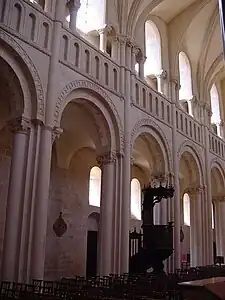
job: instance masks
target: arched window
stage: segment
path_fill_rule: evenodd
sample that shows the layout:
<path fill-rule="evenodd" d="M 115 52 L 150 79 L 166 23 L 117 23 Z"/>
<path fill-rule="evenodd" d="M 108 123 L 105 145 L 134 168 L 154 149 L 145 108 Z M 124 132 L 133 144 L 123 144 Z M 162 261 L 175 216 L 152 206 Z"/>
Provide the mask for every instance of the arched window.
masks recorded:
<path fill-rule="evenodd" d="M 104 6 L 105 1 L 103 0 L 82 0 L 80 1 L 81 5 L 78 11 L 77 18 L 77 28 L 86 33 L 93 30 L 100 29 L 104 27 L 105 11 L 105 4 Z"/>
<path fill-rule="evenodd" d="M 90 170 L 89 185 L 89 205 L 100 207 L 101 191 L 101 170 L 99 167 L 95 166 Z"/>
<path fill-rule="evenodd" d="M 133 178 L 131 182 L 131 216 L 136 219 L 139 220 L 141 220 L 141 186 L 139 180 L 135 178 Z"/>
<path fill-rule="evenodd" d="M 192 91 L 192 81 L 191 68 L 189 60 L 187 56 L 184 52 L 180 52 L 179 55 L 179 74 L 180 82 L 179 99 L 182 100 L 191 100 L 193 96 Z"/>
<path fill-rule="evenodd" d="M 186 192 L 183 197 L 183 211 L 184 221 L 184 225 L 189 226 L 190 226 L 190 198 L 188 194 Z"/>
<path fill-rule="evenodd" d="M 219 135 L 220 135 L 220 125 L 221 119 L 220 112 L 219 95 L 218 90 L 215 84 L 213 84 L 210 91 L 211 104 L 212 114 L 211 119 L 211 123 L 215 125 L 216 127 L 215 133 Z"/>
<path fill-rule="evenodd" d="M 155 75 L 160 74 L 162 68 L 161 57 L 161 41 L 160 34 L 156 26 L 153 22 L 149 21 L 148 20 L 145 24 L 145 34 L 146 54 L 147 58 L 145 64 L 145 75 Z"/>

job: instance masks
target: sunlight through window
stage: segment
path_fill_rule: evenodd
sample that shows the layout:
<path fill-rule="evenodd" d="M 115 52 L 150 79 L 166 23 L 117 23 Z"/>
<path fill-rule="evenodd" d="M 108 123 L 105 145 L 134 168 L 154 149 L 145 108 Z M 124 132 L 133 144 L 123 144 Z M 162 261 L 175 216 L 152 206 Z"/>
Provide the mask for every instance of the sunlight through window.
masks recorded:
<path fill-rule="evenodd" d="M 104 0 L 81 0 L 81 5 L 77 15 L 77 28 L 84 32 L 85 33 L 89 32 L 93 30 L 100 29 L 104 27 L 104 11 L 105 13 L 104 4 Z"/>
<path fill-rule="evenodd" d="M 98 167 L 96 166 L 92 168 L 90 172 L 89 185 L 89 205 L 100 207 L 101 191 L 101 169 Z"/>
<path fill-rule="evenodd" d="M 141 220 L 141 186 L 139 180 L 135 178 L 133 178 L 131 182 L 131 214 L 132 218 L 134 218 L 138 220 Z"/>
<path fill-rule="evenodd" d="M 161 40 L 159 32 L 156 26 L 153 22 L 149 21 L 148 20 L 145 24 L 145 32 L 146 50 L 146 54 L 147 58 L 145 64 L 145 75 L 149 75 L 153 74 L 156 75 L 160 74 L 162 68 L 161 63 Z"/>
<path fill-rule="evenodd" d="M 190 226 L 190 198 L 188 194 L 186 192 L 183 197 L 183 207 L 184 221 L 184 225 L 189 226 Z"/>
<path fill-rule="evenodd" d="M 192 94 L 192 82 L 191 69 L 189 60 L 187 56 L 184 52 L 180 52 L 179 55 L 179 72 L 180 82 L 179 99 L 182 100 L 188 100 L 192 99 L 193 95 Z"/>

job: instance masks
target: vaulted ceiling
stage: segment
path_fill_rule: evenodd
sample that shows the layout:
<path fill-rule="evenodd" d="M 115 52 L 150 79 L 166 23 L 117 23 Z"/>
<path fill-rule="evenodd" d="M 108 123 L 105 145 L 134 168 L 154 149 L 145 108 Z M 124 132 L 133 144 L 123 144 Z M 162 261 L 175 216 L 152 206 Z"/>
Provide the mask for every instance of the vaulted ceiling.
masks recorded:
<path fill-rule="evenodd" d="M 181 51 L 185 51 L 191 61 L 192 73 L 195 86 L 204 81 L 206 86 L 210 84 L 212 80 L 220 80 L 225 77 L 223 54 L 219 17 L 218 0 L 115 0 L 111 2 L 111 9 L 116 9 L 118 22 L 117 27 L 120 33 L 132 38 L 140 45 L 144 46 L 144 25 L 146 20 L 153 19 L 164 25 L 168 40 L 169 55 L 171 76 L 176 76 L 177 60 L 177 54 Z M 198 91 L 199 95 L 204 92 L 205 86 Z"/>

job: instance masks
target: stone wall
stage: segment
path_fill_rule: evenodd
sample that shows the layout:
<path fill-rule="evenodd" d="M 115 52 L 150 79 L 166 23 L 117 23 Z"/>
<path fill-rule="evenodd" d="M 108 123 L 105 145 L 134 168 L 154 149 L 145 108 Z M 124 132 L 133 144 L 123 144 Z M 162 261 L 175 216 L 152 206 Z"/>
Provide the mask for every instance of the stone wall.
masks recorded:
<path fill-rule="evenodd" d="M 91 167 L 95 165 L 94 156 L 90 151 L 87 159 L 87 151 L 83 151 L 74 156 L 69 169 L 64 169 L 57 167 L 55 163 L 52 163 L 51 179 L 48 214 L 48 223 L 46 247 L 46 252 L 45 275 L 46 279 L 58 279 L 63 276 L 67 276 L 68 277 L 76 275 L 84 276 L 86 271 L 86 250 L 88 223 L 88 217 L 90 213 L 90 208 L 88 204 L 89 190 L 89 174 Z M 53 230 L 53 225 L 59 215 L 61 211 L 67 226 L 67 230 L 62 237 L 57 237 Z M 94 212 L 95 208 L 92 208 L 92 212 Z M 97 207 L 96 211 L 100 210 Z"/>

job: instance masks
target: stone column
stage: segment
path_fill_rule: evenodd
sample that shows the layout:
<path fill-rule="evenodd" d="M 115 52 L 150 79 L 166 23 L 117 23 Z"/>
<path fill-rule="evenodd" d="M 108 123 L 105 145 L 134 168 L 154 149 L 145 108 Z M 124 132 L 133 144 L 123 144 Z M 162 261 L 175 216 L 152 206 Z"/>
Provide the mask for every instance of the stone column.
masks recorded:
<path fill-rule="evenodd" d="M 126 41 L 126 37 L 121 36 L 119 37 L 120 51 L 120 91 L 123 96 L 124 96 L 125 92 L 125 55 L 126 55 L 125 51 Z"/>
<path fill-rule="evenodd" d="M 125 72 L 120 74 L 124 79 L 124 87 L 121 93 L 124 92 L 124 147 L 123 170 L 123 196 L 121 206 L 121 253 L 120 272 L 123 273 L 128 272 L 129 268 L 129 240 L 130 218 L 130 192 L 131 170 L 130 159 L 131 155 L 130 150 L 130 133 L 131 127 L 130 123 L 131 115 L 130 117 L 131 107 L 131 81 L 130 70 L 125 68 L 125 54 L 126 56 L 125 47 L 127 39 L 126 38 L 121 40 L 121 66 L 124 66 L 121 71 Z M 129 50 L 130 66 L 131 62 L 131 50 L 129 46 L 128 52 Z"/>
<path fill-rule="evenodd" d="M 112 51 L 111 56 L 113 60 L 118 61 L 118 56 L 119 50 L 118 52 L 119 48 L 118 50 L 119 46 L 118 48 L 118 38 L 116 35 L 112 40 Z"/>
<path fill-rule="evenodd" d="M 29 124 L 28 120 L 22 119 L 18 119 L 10 123 L 10 125 L 14 133 L 13 147 L 12 154 L 10 175 L 8 193 L 6 214 L 6 218 L 4 238 L 3 254 L 2 261 L 2 279 L 9 281 L 17 281 L 18 272 L 19 248 L 20 248 L 22 213 L 23 207 L 23 202 L 25 179 L 26 168 L 27 160 L 28 142 Z"/>
<path fill-rule="evenodd" d="M 216 239 L 216 247 L 217 251 L 216 251 L 218 256 L 224 255 L 223 254 L 223 247 L 222 228 L 223 224 L 222 223 L 222 214 L 220 199 L 222 197 L 214 197 L 213 199 L 215 211 L 214 210 L 215 218 L 215 223 L 214 227 Z"/>
<path fill-rule="evenodd" d="M 106 27 L 103 28 L 98 30 L 99 35 L 100 39 L 99 48 L 102 52 L 106 52 L 107 48 L 107 35 L 110 30 L 110 28 L 106 26 Z"/>
<path fill-rule="evenodd" d="M 111 153 L 104 155 L 100 156 L 96 159 L 101 166 L 102 172 L 101 196 L 100 215 L 100 233 L 99 256 L 99 276 L 105 276 L 109 275 L 112 271 L 113 255 L 113 251 L 112 247 L 113 243 L 113 223 L 114 215 L 113 217 L 114 205 L 114 193 L 115 183 L 114 179 L 116 157 L 116 153 Z"/>
<path fill-rule="evenodd" d="M 204 222 L 206 237 L 205 235 L 206 247 L 206 264 L 210 265 L 211 264 L 213 263 L 213 242 L 212 219 L 212 199 L 211 176 L 211 172 L 210 161 L 209 148 L 210 150 L 209 143 L 209 130 L 211 115 L 211 110 L 209 105 L 205 103 L 202 107 L 202 122 L 203 120 L 202 131 L 203 143 L 205 146 L 204 152 L 205 156 L 205 171 L 206 177 L 205 179 L 206 187 L 204 195 L 205 197 L 204 203 L 205 201 L 205 224 Z"/>
<path fill-rule="evenodd" d="M 81 4 L 80 5 L 80 0 L 70 0 L 67 5 L 68 8 L 70 13 L 70 19 L 69 28 L 74 32 L 76 32 L 77 26 L 76 27 L 77 19 L 77 14 Z"/>
<path fill-rule="evenodd" d="M 218 135 L 222 138 L 224 138 L 224 122 L 222 119 L 218 125 L 219 131 L 218 130 Z"/>
<path fill-rule="evenodd" d="M 224 258 L 225 260 L 225 197 L 222 198 L 224 199 L 220 202 L 220 206 L 221 222 L 221 243 L 222 245 L 221 254 Z"/>
<path fill-rule="evenodd" d="M 171 80 L 169 86 L 169 97 L 172 104 L 172 135 L 173 167 L 174 173 L 173 182 L 175 190 L 173 203 L 174 231 L 174 244 L 173 265 L 174 269 L 176 268 L 180 268 L 181 264 L 181 247 L 180 238 L 181 218 L 181 204 L 180 193 L 179 170 L 179 161 L 177 155 L 178 150 L 177 146 L 178 144 L 177 140 L 176 117 L 176 105 L 178 97 L 178 91 L 177 93 L 178 86 L 177 81 L 173 80 Z"/>
<path fill-rule="evenodd" d="M 117 158 L 115 166 L 115 184 L 114 188 L 115 192 L 114 197 L 114 208 L 113 212 L 114 216 L 113 221 L 113 233 L 114 231 L 113 240 L 113 247 L 112 245 L 113 253 L 113 268 L 112 270 L 113 274 L 120 274 L 120 235 L 121 213 L 121 204 L 123 199 L 122 195 L 123 183 L 122 170 L 123 172 L 123 155 L 122 151 L 117 153 Z"/>
<path fill-rule="evenodd" d="M 189 190 L 188 192 L 191 197 L 191 250 L 191 265 L 194 266 L 199 266 L 203 265 L 203 239 L 204 241 L 203 232 L 203 222 L 202 213 L 203 209 L 202 200 L 202 193 L 203 189 L 200 187 L 196 188 L 194 188 Z"/>
<path fill-rule="evenodd" d="M 131 52 L 131 97 L 132 101 L 135 101 L 136 94 L 135 91 L 135 81 L 137 73 L 136 72 L 135 67 L 137 60 L 137 58 L 136 58 L 139 51 L 139 50 L 133 42 Z"/>
<path fill-rule="evenodd" d="M 60 134 L 62 130 L 45 126 L 43 126 L 41 132 L 41 136 L 39 152 L 39 162 L 37 175 L 36 190 L 36 196 L 34 208 L 33 225 L 32 244 L 30 268 L 30 278 L 42 280 L 44 276 L 45 249 L 46 238 L 47 224 L 47 215 L 49 195 L 50 171 L 51 166 L 52 144 L 54 141 Z"/>
<path fill-rule="evenodd" d="M 146 79 L 145 78 L 144 71 L 144 66 L 146 58 L 147 57 L 142 56 L 140 60 L 139 61 L 139 75 L 142 80 Z"/>

